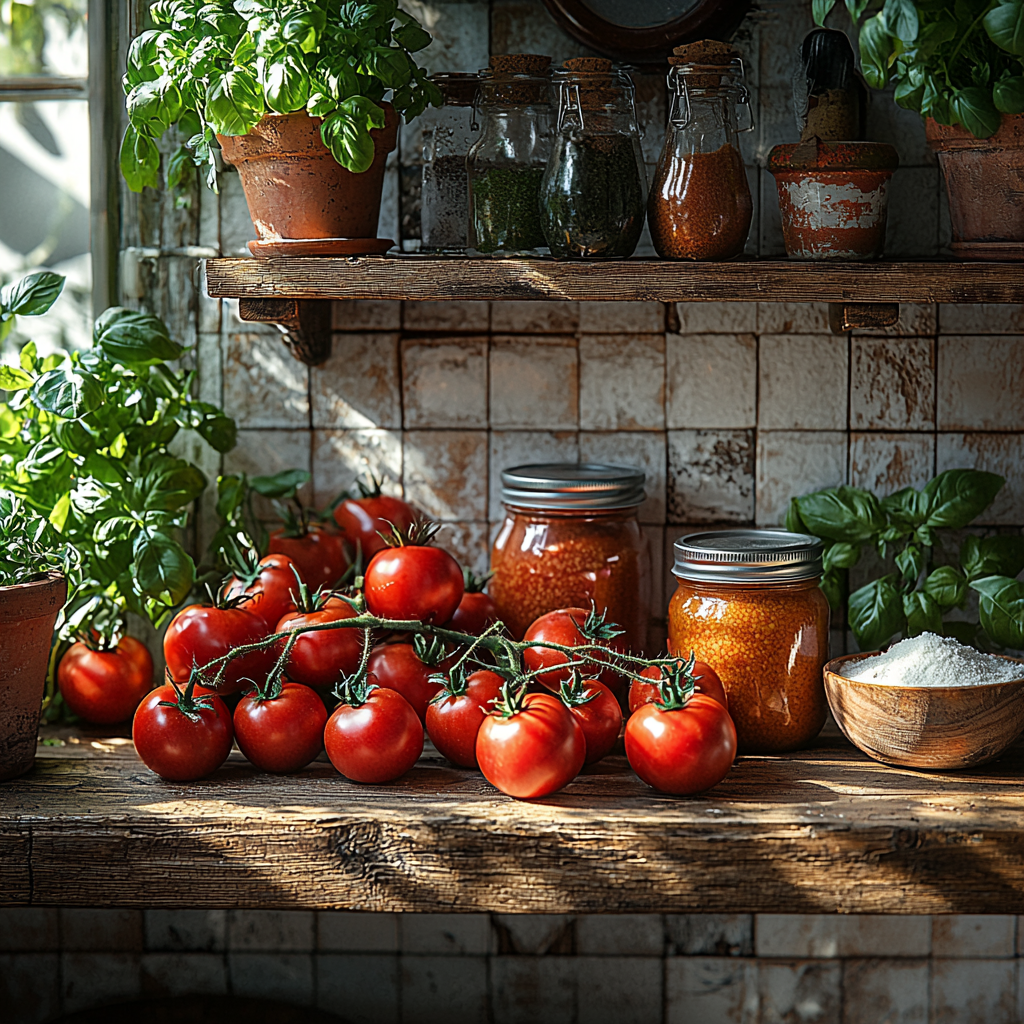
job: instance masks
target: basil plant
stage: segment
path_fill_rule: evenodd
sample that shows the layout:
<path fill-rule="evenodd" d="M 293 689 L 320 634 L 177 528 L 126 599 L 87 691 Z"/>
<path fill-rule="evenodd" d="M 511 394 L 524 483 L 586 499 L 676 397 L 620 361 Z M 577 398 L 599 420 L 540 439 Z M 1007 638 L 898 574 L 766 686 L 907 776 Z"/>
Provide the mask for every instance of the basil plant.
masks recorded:
<path fill-rule="evenodd" d="M 998 130 L 1003 114 L 1024 114 L 1024 0 L 844 0 L 852 20 L 860 26 L 859 48 L 864 78 L 877 90 L 895 82 L 894 102 L 944 125 L 961 125 L 976 138 L 988 138 Z M 812 0 L 815 23 L 821 26 L 837 0 Z"/>
<path fill-rule="evenodd" d="M 170 189 L 179 184 L 190 159 L 208 169 L 208 184 L 216 190 L 216 136 L 246 135 L 268 113 L 286 114 L 302 111 L 322 119 L 321 138 L 340 165 L 357 174 L 368 170 L 374 157 L 371 129 L 384 127 L 385 114 L 380 105 L 388 94 L 396 111 L 410 120 L 431 104 L 440 105 L 441 94 L 412 56 L 432 41 L 414 17 L 398 9 L 397 0 L 358 2 L 322 0 L 158 0 L 148 9 L 152 26 L 131 42 L 123 81 L 129 122 L 121 148 L 120 167 L 131 190 L 159 186 L 160 156 L 156 141 L 174 124 L 187 140 L 166 163 L 165 178 Z"/>

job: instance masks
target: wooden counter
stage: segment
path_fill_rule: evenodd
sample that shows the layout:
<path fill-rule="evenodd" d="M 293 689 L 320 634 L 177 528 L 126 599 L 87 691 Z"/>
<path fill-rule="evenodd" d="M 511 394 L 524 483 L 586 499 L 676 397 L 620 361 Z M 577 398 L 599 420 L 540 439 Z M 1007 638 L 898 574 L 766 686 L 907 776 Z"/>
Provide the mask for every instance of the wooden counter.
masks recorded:
<path fill-rule="evenodd" d="M 340 908 L 391 911 L 613 912 L 630 911 L 937 913 L 950 912 L 1024 913 L 1024 745 L 1019 745 L 994 766 L 961 773 L 928 773 L 883 767 L 861 755 L 838 737 L 824 737 L 814 749 L 787 756 L 741 758 L 727 779 L 705 798 L 672 798 L 653 793 L 632 774 L 622 758 L 607 759 L 553 798 L 527 803 L 503 797 L 475 773 L 456 769 L 429 753 L 402 781 L 386 787 L 349 784 L 324 762 L 290 778 L 258 774 L 236 753 L 212 778 L 189 785 L 163 783 L 137 760 L 129 739 L 64 733 L 65 747 L 40 746 L 37 766 L 27 777 L 0 785 L 0 904 Z"/>

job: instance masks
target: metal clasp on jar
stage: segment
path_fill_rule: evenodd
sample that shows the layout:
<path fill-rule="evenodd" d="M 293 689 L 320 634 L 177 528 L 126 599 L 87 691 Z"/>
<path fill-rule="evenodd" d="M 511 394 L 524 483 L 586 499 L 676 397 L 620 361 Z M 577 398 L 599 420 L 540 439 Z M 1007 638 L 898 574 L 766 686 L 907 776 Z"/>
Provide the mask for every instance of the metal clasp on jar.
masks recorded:
<path fill-rule="evenodd" d="M 686 129 L 694 120 L 690 95 L 690 87 L 686 80 L 688 76 L 701 75 L 715 75 L 720 79 L 729 79 L 728 83 L 719 85 L 719 90 L 736 93 L 736 105 L 745 107 L 749 124 L 736 130 L 738 134 L 753 131 L 755 124 L 749 93 L 744 83 L 745 69 L 742 58 L 734 58 L 729 65 L 712 65 L 692 64 L 678 65 L 671 68 L 666 78 L 670 94 L 669 124 L 678 129 Z M 679 98 L 682 98 L 685 113 L 679 115 Z"/>

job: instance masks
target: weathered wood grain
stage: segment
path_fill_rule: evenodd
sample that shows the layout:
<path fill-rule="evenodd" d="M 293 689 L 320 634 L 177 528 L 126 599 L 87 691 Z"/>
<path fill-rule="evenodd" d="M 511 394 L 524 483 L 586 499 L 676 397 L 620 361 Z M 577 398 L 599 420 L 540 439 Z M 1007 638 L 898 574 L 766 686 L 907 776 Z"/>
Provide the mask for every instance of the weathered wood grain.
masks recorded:
<path fill-rule="evenodd" d="M 644 260 L 574 263 L 535 259 L 481 259 L 406 255 L 387 257 L 347 257 L 247 259 L 239 258 L 211 259 L 206 264 L 207 288 L 213 297 L 340 299 L 482 300 L 523 299 L 699 301 L 747 301 L 861 303 L 1014 303 L 1024 301 L 1024 276 L 1020 264 L 929 261 L 831 265 L 768 260 L 703 263 Z"/>
<path fill-rule="evenodd" d="M 813 750 L 787 756 L 742 758 L 725 781 L 705 798 L 672 798 L 649 791 L 618 757 L 594 767 L 561 793 L 542 801 L 518 802 L 498 794 L 477 773 L 454 769 L 437 756 L 426 756 L 404 779 L 388 787 L 350 784 L 322 762 L 291 778 L 259 774 L 236 755 L 210 779 L 187 785 L 164 783 L 142 767 L 126 742 L 41 751 L 33 773 L 0 788 L 0 903 L 100 905 L 306 907 L 402 911 L 449 910 L 523 912 L 649 911 L 930 913 L 1024 911 L 1024 748 L 1017 746 L 992 767 L 953 774 L 887 768 L 862 756 L 841 739 L 825 739 Z"/>

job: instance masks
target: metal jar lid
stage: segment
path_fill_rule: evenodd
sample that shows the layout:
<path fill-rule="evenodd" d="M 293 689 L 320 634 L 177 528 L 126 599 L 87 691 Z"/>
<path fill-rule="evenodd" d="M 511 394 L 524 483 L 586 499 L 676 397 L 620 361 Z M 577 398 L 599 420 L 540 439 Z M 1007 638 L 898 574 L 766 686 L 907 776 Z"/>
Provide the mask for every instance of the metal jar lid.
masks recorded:
<path fill-rule="evenodd" d="M 673 572 L 678 578 L 700 582 L 759 584 L 782 583 L 817 578 L 822 574 L 823 542 L 816 537 L 775 529 L 739 529 L 689 534 L 676 541 L 674 547 L 675 557 Z"/>
<path fill-rule="evenodd" d="M 591 463 L 554 463 L 518 466 L 502 471 L 502 501 L 507 505 L 531 509 L 584 510 L 626 509 L 640 505 L 645 497 L 644 489 L 645 473 L 637 468 Z"/>

